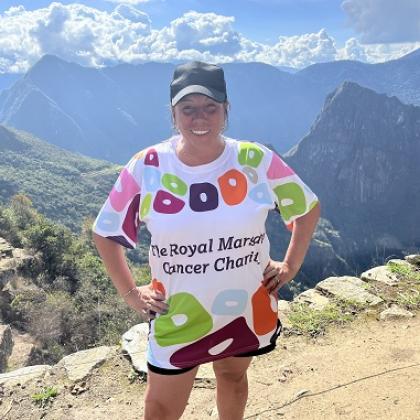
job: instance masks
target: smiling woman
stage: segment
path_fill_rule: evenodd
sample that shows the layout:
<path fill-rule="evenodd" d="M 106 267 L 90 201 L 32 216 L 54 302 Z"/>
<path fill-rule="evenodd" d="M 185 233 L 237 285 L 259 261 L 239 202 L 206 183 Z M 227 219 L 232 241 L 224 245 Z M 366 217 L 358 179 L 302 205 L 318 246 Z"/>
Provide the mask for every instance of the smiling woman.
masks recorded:
<path fill-rule="evenodd" d="M 145 398 L 145 419 L 180 419 L 186 405 L 199 364 L 212 362 L 217 382 L 217 405 L 220 419 L 238 420 L 243 418 L 248 390 L 246 373 L 253 357 L 273 350 L 281 330 L 277 309 L 278 289 L 295 276 L 302 263 L 319 215 L 316 196 L 281 158 L 262 144 L 228 138 L 223 135 L 228 106 L 224 72 L 220 66 L 199 62 L 191 62 L 177 66 L 172 80 L 170 93 L 173 118 L 178 134 L 135 155 L 125 167 L 97 218 L 94 227 L 96 244 L 114 285 L 130 306 L 148 318 L 150 328 L 148 338 L 148 381 Z M 151 234 L 149 258 L 153 280 L 150 285 L 137 287 L 123 256 L 120 245 L 135 247 L 139 222 L 144 222 Z M 277 207 L 293 235 L 283 262 L 270 259 L 265 226 L 268 211 Z"/>

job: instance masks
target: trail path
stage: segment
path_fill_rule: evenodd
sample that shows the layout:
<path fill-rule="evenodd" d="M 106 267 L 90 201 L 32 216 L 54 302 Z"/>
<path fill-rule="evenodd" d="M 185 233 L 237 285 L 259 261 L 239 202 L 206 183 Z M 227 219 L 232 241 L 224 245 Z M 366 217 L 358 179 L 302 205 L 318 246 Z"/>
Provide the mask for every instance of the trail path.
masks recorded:
<path fill-rule="evenodd" d="M 420 315 L 408 320 L 380 322 L 375 319 L 360 319 L 344 327 L 331 327 L 325 336 L 313 340 L 303 337 L 284 337 L 280 339 L 278 348 L 273 352 L 255 359 L 249 371 L 250 394 L 245 419 L 328 420 L 332 419 L 349 420 L 383 419 L 413 420 L 420 419 Z M 128 379 L 130 368 L 128 360 L 121 358 L 110 361 L 99 369 L 86 385 L 86 390 L 78 395 L 72 395 L 69 388 L 63 388 L 52 404 L 44 409 L 37 408 L 31 401 L 34 388 L 30 387 L 15 392 L 0 403 L 0 417 L 11 407 L 4 419 L 75 419 L 91 420 L 95 419 L 132 420 L 142 418 L 145 383 L 138 380 L 131 384 Z M 197 380 L 183 419 L 188 420 L 217 419 L 214 396 L 214 380 Z"/>

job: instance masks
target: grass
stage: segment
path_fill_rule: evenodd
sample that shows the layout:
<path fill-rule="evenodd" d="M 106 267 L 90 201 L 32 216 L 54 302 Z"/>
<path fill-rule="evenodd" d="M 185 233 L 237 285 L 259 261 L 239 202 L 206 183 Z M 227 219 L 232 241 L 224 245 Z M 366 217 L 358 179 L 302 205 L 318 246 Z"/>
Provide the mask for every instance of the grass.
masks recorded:
<path fill-rule="evenodd" d="M 418 282 L 420 282 L 420 272 L 419 270 L 404 264 L 392 263 L 388 263 L 387 265 L 387 269 L 391 272 L 400 276 L 403 278 L 412 280 Z"/>
<path fill-rule="evenodd" d="M 306 335 L 315 336 L 323 334 L 327 326 L 331 324 L 342 324 L 353 319 L 353 315 L 344 312 L 342 307 L 335 303 L 331 303 L 321 310 L 312 309 L 307 304 L 292 304 L 291 311 L 288 315 L 288 318 L 291 324 L 293 332 Z"/>
<path fill-rule="evenodd" d="M 32 395 L 32 398 L 34 402 L 42 408 L 44 407 L 49 403 L 51 403 L 58 394 L 58 390 L 54 387 L 52 386 L 48 386 L 50 387 L 42 388 L 42 391 L 36 394 Z"/>

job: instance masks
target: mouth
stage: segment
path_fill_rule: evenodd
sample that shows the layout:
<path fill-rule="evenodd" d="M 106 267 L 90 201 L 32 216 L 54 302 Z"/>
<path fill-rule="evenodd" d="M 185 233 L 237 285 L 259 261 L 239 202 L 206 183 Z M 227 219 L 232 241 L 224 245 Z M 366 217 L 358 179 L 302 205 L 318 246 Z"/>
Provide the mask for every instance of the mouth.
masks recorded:
<path fill-rule="evenodd" d="M 199 136 L 203 136 L 209 133 L 211 131 L 209 130 L 191 130 L 191 132 L 195 135 Z"/>

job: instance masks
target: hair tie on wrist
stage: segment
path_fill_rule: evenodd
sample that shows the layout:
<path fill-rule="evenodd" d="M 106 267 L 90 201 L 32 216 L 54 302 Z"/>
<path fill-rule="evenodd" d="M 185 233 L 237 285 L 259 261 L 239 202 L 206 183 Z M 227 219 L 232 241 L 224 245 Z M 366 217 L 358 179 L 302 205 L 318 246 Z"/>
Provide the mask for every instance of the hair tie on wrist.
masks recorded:
<path fill-rule="evenodd" d="M 127 292 L 123 295 L 121 296 L 124 298 L 128 296 L 133 290 L 137 289 L 137 286 L 134 287 Z"/>

